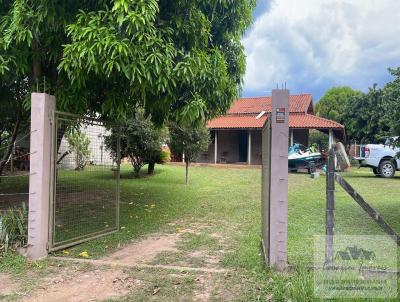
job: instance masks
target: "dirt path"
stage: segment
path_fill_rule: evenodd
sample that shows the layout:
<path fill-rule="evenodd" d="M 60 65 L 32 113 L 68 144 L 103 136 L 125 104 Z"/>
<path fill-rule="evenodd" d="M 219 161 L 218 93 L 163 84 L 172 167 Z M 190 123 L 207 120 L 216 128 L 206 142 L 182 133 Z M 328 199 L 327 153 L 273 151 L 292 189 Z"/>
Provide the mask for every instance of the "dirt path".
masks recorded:
<path fill-rule="evenodd" d="M 0 297 L 2 296 L 6 296 L 12 293 L 17 290 L 20 286 L 20 282 L 17 280 L 13 279 L 10 275 L 2 273 L 0 273 Z"/>
<path fill-rule="evenodd" d="M 193 224 L 188 226 L 186 230 L 179 230 L 175 233 L 159 234 L 153 234 L 141 240 L 136 241 L 119 249 L 113 253 L 100 259 L 52 258 L 67 267 L 72 263 L 89 266 L 84 271 L 68 271 L 60 272 L 53 278 L 39 282 L 40 285 L 23 297 L 22 301 L 61 301 L 97 301 L 127 297 L 143 297 L 144 300 L 164 301 L 209 301 L 215 292 L 214 279 L 223 278 L 227 275 L 228 270 L 222 267 L 220 263 L 226 248 L 221 235 L 211 232 L 209 226 L 200 224 Z M 17 289 L 17 284 L 9 293 Z M 0 282 L 3 279 L 0 274 Z"/>
<path fill-rule="evenodd" d="M 153 259 L 162 252 L 175 252 L 179 250 L 176 247 L 176 243 L 179 239 L 179 234 L 168 234 L 166 235 L 154 235 L 142 240 L 126 246 L 120 249 L 116 252 L 106 257 L 102 258 L 102 260 L 109 261 L 118 264 L 128 264 L 133 265 L 141 263 L 145 263 Z"/>
<path fill-rule="evenodd" d="M 140 285 L 140 280 L 135 280 L 121 270 L 95 270 L 81 274 L 74 274 L 60 277 L 53 282 L 44 285 L 30 296 L 24 298 L 22 301 L 31 301 L 54 302 L 58 301 L 71 302 L 79 302 L 94 301 L 114 298 L 128 294 L 130 290 Z"/>

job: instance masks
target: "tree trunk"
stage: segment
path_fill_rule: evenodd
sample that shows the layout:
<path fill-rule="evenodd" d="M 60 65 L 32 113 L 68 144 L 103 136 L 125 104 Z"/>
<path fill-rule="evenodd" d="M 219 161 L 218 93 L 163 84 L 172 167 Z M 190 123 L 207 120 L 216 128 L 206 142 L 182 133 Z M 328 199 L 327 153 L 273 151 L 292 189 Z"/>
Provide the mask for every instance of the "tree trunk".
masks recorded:
<path fill-rule="evenodd" d="M 148 163 L 148 174 L 150 175 L 154 174 L 155 167 L 155 163 L 156 162 L 152 161 Z"/>
<path fill-rule="evenodd" d="M 187 158 L 185 158 L 185 171 L 186 169 L 185 173 L 186 171 L 185 176 L 185 184 L 188 185 L 189 183 L 189 160 L 188 162 Z"/>
<path fill-rule="evenodd" d="M 38 43 L 35 38 L 32 42 L 32 77 L 33 83 L 35 86 L 36 90 L 40 90 L 39 85 L 39 79 L 42 75 L 42 70 L 40 58 L 40 54 L 39 43 Z M 40 91 L 35 91 L 38 92 Z"/>
<path fill-rule="evenodd" d="M 134 165 L 134 176 L 135 178 L 139 178 L 140 177 L 140 173 L 141 167 L 137 165 Z"/>
<path fill-rule="evenodd" d="M 143 165 L 143 162 L 138 158 L 134 156 L 129 156 L 131 163 L 133 167 L 134 172 L 134 176 L 135 178 L 139 178 L 140 176 L 140 171 Z"/>
<path fill-rule="evenodd" d="M 21 121 L 23 107 L 22 109 L 22 104 L 20 101 L 19 105 L 16 119 L 13 131 L 10 140 L 8 147 L 6 148 L 6 152 L 4 153 L 3 158 L 0 159 L 0 175 L 1 175 L 6 165 L 7 160 L 10 156 L 14 146 L 14 142 L 15 142 L 17 137 Z"/>

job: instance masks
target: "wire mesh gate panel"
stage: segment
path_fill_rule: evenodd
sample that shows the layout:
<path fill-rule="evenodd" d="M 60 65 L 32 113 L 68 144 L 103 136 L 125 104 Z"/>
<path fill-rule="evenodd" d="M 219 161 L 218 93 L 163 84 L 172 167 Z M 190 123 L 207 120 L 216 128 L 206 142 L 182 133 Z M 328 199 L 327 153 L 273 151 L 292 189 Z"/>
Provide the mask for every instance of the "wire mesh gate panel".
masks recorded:
<path fill-rule="evenodd" d="M 112 132 L 101 120 L 58 112 L 54 112 L 53 131 L 52 186 L 52 199 L 50 203 L 50 219 L 49 250 L 53 251 L 77 244 L 119 230 L 119 138 L 112 140 L 108 138 Z M 108 147 L 106 143 L 108 140 L 113 141 L 113 145 Z"/>

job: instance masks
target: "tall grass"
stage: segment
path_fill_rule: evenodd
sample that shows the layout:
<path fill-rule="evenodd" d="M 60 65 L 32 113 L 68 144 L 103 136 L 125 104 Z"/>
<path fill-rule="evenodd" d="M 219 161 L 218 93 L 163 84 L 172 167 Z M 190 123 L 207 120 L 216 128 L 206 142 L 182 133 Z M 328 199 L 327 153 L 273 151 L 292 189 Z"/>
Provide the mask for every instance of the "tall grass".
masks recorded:
<path fill-rule="evenodd" d="M 14 250 L 18 248 L 26 245 L 28 236 L 28 211 L 24 203 L 22 208 L 18 208 L 10 209 L 0 213 L 0 252 L 6 252 L 10 250 Z"/>

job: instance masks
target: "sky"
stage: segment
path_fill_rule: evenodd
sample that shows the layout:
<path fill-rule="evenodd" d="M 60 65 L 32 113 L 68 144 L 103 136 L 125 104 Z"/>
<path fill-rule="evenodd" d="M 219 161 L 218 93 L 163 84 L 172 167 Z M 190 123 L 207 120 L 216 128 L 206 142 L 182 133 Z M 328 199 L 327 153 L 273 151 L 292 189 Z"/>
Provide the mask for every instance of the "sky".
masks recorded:
<path fill-rule="evenodd" d="M 254 12 L 254 22 L 242 40 L 245 49 L 247 65 L 244 81 L 243 96 L 259 96 L 271 94 L 271 89 L 286 82 L 286 87 L 293 93 L 312 93 L 315 102 L 331 87 L 345 85 L 365 92 L 376 82 L 380 87 L 392 79 L 386 68 L 400 66 L 400 0 L 258 0 L 257 6 Z"/>

